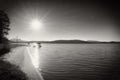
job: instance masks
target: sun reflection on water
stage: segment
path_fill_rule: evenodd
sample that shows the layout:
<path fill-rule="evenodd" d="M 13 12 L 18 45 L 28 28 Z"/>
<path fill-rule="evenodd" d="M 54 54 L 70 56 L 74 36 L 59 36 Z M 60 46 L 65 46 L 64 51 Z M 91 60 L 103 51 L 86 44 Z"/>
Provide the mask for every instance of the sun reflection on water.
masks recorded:
<path fill-rule="evenodd" d="M 38 44 L 34 43 L 35 44 L 32 44 L 31 48 L 32 46 L 31 50 L 28 50 L 29 52 L 30 57 L 33 65 L 35 68 L 39 68 L 39 49 Z M 32 53 L 31 51 L 32 49 Z"/>
<path fill-rule="evenodd" d="M 33 65 L 37 68 L 39 68 L 39 52 L 38 47 L 37 45 L 33 54 L 33 57 L 32 62 L 33 60 Z"/>

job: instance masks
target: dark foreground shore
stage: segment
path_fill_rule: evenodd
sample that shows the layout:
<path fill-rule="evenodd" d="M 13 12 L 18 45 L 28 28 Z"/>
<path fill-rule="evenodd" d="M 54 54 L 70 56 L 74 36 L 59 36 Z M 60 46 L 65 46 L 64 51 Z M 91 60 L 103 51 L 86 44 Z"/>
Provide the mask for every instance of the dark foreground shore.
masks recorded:
<path fill-rule="evenodd" d="M 22 45 L 12 44 L 7 45 L 9 44 L 0 44 L 0 80 L 28 80 L 28 79 L 25 73 L 22 71 L 21 70 L 19 67 L 20 66 L 17 66 L 13 64 L 12 64 L 9 62 L 4 60 L 4 56 L 10 52 L 12 48 L 15 48 Z"/>

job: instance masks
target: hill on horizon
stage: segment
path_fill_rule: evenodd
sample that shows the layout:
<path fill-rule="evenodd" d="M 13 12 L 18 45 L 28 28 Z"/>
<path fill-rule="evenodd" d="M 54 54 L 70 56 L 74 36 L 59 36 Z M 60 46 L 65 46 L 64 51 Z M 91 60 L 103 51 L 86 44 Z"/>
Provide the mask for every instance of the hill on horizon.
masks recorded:
<path fill-rule="evenodd" d="M 32 42 L 45 43 L 113 43 L 120 42 L 120 41 L 104 41 L 90 40 L 86 40 L 88 41 L 76 39 L 68 40 L 60 40 L 46 41 L 28 41 L 20 39 L 12 39 L 9 41 L 16 42 Z"/>

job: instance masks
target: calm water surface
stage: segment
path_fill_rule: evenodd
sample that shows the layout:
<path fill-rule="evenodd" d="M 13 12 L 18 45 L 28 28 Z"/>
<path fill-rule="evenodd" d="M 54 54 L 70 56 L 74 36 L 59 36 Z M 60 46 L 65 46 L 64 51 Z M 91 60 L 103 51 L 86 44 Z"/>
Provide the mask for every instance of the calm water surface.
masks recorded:
<path fill-rule="evenodd" d="M 120 44 L 42 44 L 42 46 L 39 51 L 40 55 L 40 67 L 42 70 L 41 72 L 45 80 L 120 80 L 119 75 L 120 77 Z"/>

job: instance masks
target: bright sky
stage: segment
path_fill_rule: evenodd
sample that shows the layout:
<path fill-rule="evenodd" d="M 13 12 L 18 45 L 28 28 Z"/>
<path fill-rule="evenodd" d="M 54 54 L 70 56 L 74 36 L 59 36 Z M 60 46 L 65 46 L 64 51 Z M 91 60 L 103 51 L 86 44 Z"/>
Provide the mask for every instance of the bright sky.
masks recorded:
<path fill-rule="evenodd" d="M 82 2 L 84 3 L 74 2 L 70 2 L 72 1 L 67 2 L 61 1 L 62 2 L 56 1 L 50 1 L 52 2 L 33 0 L 14 0 L 11 2 L 6 1 L 2 1 L 1 3 L 5 4 L 0 6 L 0 7 L 6 9 L 11 21 L 10 27 L 11 29 L 8 38 L 13 38 L 17 37 L 24 40 L 49 40 L 68 39 L 74 39 L 91 40 L 110 41 L 120 41 L 120 39 L 117 30 L 117 25 L 111 16 L 108 9 L 106 9 L 101 5 L 96 4 L 98 3 L 90 3 Z"/>

